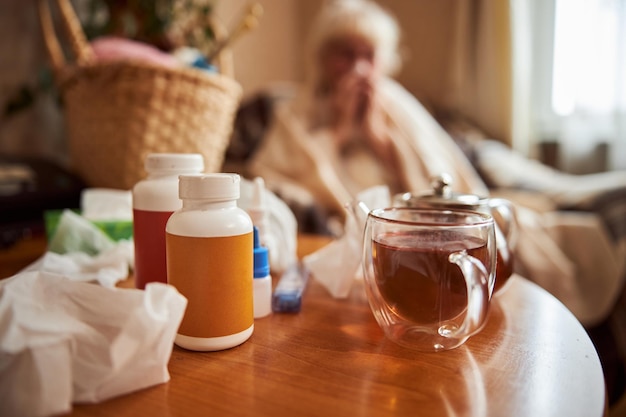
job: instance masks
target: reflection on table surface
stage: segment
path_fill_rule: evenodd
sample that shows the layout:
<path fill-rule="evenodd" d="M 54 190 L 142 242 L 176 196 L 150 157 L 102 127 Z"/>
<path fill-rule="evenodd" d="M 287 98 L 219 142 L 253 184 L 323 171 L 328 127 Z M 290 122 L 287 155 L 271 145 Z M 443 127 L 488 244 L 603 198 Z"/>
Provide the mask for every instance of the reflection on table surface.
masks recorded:
<path fill-rule="evenodd" d="M 134 415 L 139 412 L 154 415 L 204 415 L 209 410 L 235 415 L 247 415 L 253 410 L 254 415 L 386 415 L 393 413 L 398 415 L 459 416 L 486 416 L 495 415 L 518 416 L 541 415 L 600 416 L 604 413 L 605 390 L 601 366 L 593 345 L 578 322 L 557 300 L 532 283 L 515 276 L 506 292 L 500 295 L 493 305 L 486 327 L 457 350 L 435 353 L 421 353 L 398 346 L 387 340 L 373 318 L 361 287 L 357 286 L 347 300 L 332 299 L 321 285 L 312 280 L 305 294 L 302 311 L 297 314 L 276 314 L 256 321 L 253 337 L 241 346 L 226 351 L 207 353 L 191 352 L 175 347 L 169 365 L 172 378 L 169 383 L 93 406 L 76 406 L 73 415 Z"/>

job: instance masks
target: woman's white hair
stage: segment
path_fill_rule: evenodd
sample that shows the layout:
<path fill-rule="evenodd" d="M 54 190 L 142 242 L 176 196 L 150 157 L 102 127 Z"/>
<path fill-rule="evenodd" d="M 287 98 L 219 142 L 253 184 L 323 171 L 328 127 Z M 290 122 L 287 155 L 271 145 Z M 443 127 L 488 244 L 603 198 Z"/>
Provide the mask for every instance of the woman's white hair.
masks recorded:
<path fill-rule="evenodd" d="M 311 61 L 307 65 L 312 81 L 317 82 L 319 61 L 323 49 L 329 41 L 346 36 L 358 36 L 371 43 L 374 48 L 377 64 L 383 73 L 389 75 L 398 70 L 400 66 L 400 59 L 398 51 L 398 46 L 400 38 L 400 32 L 399 27 L 394 17 L 375 2 L 368 0 L 331 0 L 326 2 L 313 24 L 308 41 L 308 57 Z"/>

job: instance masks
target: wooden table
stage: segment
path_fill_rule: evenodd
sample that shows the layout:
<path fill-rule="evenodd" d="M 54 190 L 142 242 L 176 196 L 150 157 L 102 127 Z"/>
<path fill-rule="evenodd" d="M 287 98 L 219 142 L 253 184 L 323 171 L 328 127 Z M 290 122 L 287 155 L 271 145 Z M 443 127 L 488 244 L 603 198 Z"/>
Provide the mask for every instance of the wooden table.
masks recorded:
<path fill-rule="evenodd" d="M 398 346 L 386 339 L 374 319 L 366 302 L 362 286 L 356 286 L 347 300 L 333 299 L 319 283 L 312 279 L 306 291 L 301 312 L 297 314 L 275 314 L 256 321 L 253 337 L 242 345 L 226 351 L 201 353 L 174 348 L 169 364 L 170 382 L 94 405 L 74 405 L 72 416 L 326 416 L 381 415 L 460 416 L 602 416 L 606 411 L 604 379 L 598 356 L 584 329 L 570 312 L 556 299 L 538 286 L 515 275 L 508 289 L 495 299 L 485 329 L 458 349 L 436 353 L 421 353 Z M 299 241 L 301 254 L 312 251 L 327 241 L 303 236 Z"/>

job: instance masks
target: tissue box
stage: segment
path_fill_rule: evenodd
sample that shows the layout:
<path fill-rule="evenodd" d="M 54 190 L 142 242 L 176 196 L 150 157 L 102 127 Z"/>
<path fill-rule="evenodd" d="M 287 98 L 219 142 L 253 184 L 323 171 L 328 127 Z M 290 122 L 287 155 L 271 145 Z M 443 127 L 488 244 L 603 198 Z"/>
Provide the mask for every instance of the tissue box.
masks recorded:
<path fill-rule="evenodd" d="M 133 224 L 131 220 L 125 221 L 120 220 L 116 221 L 105 221 L 100 220 L 96 221 L 89 221 L 105 233 L 110 238 L 115 241 L 123 240 L 132 238 L 133 232 Z M 52 238 L 57 228 L 63 210 L 50 210 L 44 212 L 45 228 L 48 241 Z M 81 214 L 80 210 L 76 209 L 71 210 L 78 214 Z"/>

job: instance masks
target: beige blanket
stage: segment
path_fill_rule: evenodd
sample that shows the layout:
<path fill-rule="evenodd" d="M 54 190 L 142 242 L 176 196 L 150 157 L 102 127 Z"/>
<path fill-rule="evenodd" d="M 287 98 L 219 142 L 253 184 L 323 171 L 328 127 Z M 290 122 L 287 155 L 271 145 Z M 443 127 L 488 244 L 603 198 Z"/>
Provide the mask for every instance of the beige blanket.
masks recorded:
<path fill-rule="evenodd" d="M 563 173 L 526 158 L 498 142 L 486 140 L 476 146 L 477 164 L 486 179 L 495 187 L 498 194 L 514 202 L 517 208 L 519 229 L 516 253 L 518 260 L 518 272 L 539 284 L 557 297 L 586 325 L 594 325 L 608 316 L 624 287 L 626 275 L 626 172 L 617 171 L 586 175 L 571 175 Z"/>
<path fill-rule="evenodd" d="M 288 199 L 306 200 L 325 209 L 340 219 L 345 217 L 344 205 L 361 189 L 381 183 L 391 186 L 392 192 L 403 191 L 423 192 L 430 189 L 430 177 L 446 172 L 452 176 L 454 191 L 487 195 L 488 189 L 475 169 L 454 141 L 421 104 L 395 81 L 385 79 L 379 87 L 379 94 L 393 144 L 399 157 L 393 182 L 388 181 L 389 175 L 370 154 L 357 152 L 351 159 L 333 145 L 331 132 L 320 120 L 320 104 L 305 89 L 293 100 L 283 104 L 277 109 L 271 130 L 249 165 L 250 174 L 264 177 L 266 184 L 278 194 Z M 539 284 L 555 295 L 585 324 L 594 324 L 607 316 L 622 286 L 625 272 L 626 244 L 610 240 L 602 223 L 593 213 L 565 213 L 558 211 L 539 212 L 520 206 L 520 223 L 516 249 L 517 271 Z"/>

